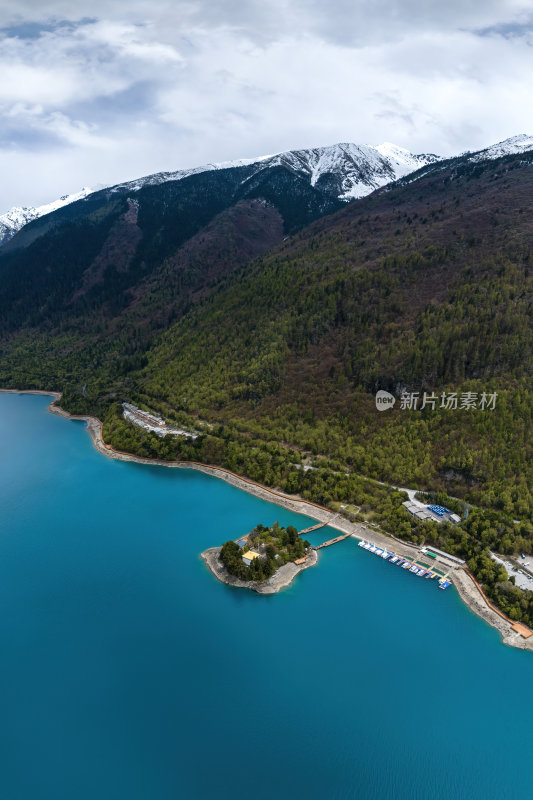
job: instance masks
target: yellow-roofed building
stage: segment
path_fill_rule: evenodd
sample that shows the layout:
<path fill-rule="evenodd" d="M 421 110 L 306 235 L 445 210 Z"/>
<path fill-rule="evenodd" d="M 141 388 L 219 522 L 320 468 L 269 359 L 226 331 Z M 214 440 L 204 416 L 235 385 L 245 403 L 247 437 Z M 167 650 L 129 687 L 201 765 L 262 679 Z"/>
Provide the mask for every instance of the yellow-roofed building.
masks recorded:
<path fill-rule="evenodd" d="M 258 558 L 260 554 L 256 552 L 248 550 L 242 554 L 243 561 L 248 565 L 256 558 Z"/>

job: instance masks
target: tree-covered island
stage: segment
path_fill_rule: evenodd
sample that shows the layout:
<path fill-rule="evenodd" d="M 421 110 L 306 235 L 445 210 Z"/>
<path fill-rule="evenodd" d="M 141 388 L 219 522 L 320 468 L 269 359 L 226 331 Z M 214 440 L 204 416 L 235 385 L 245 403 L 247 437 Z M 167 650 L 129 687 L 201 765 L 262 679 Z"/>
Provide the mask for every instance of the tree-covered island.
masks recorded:
<path fill-rule="evenodd" d="M 293 526 L 281 527 L 277 521 L 272 526 L 266 527 L 261 524 L 257 525 L 247 537 L 246 545 L 241 546 L 235 541 L 228 541 L 221 547 L 220 558 L 227 570 L 230 574 L 243 580 L 261 582 L 271 577 L 278 568 L 289 562 L 293 562 L 301 558 L 305 558 L 311 548 L 310 542 L 300 539 L 297 529 Z"/>

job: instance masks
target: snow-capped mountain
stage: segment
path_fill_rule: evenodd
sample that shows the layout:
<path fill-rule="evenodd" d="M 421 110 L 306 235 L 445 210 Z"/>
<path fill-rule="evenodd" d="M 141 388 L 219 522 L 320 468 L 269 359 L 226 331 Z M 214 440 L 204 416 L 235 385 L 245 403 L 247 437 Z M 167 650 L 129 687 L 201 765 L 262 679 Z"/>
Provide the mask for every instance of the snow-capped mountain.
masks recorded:
<path fill-rule="evenodd" d="M 505 156 L 525 152 L 533 149 L 533 136 L 525 134 L 520 134 L 476 152 L 472 153 L 467 153 L 469 161 L 477 162 L 490 159 L 491 160 Z"/>
<path fill-rule="evenodd" d="M 258 165 L 260 169 L 276 166 L 283 166 L 308 176 L 312 186 L 317 186 L 323 181 L 336 186 L 338 199 L 349 200 L 362 197 L 382 186 L 439 159 L 439 157 L 432 154 L 415 155 L 402 148 L 390 143 L 385 143 L 377 146 L 348 143 L 340 143 L 332 146 L 308 150 L 292 151 L 267 158 Z"/>
<path fill-rule="evenodd" d="M 86 197 L 96 189 L 84 187 L 81 191 L 73 194 L 63 196 L 57 200 L 38 207 L 14 207 L 4 214 L 0 216 L 0 245 L 12 238 L 20 229 L 29 222 L 59 209 L 69 204 Z"/>
<path fill-rule="evenodd" d="M 340 199 L 349 200 L 362 197 L 382 186 L 441 158 L 432 154 L 414 155 L 405 149 L 390 143 L 384 143 L 378 146 L 340 143 L 331 146 L 290 151 L 248 159 L 208 164 L 193 169 L 158 173 L 113 187 L 112 191 L 136 191 L 147 185 L 156 185 L 169 181 L 179 180 L 202 172 L 248 166 L 258 167 L 252 174 L 281 166 L 307 177 L 312 186 L 324 184 Z"/>
<path fill-rule="evenodd" d="M 405 149 L 386 142 L 378 146 L 341 143 L 332 146 L 290 151 L 277 154 L 217 163 L 210 163 L 190 169 L 158 173 L 114 186 L 110 191 L 118 193 L 138 191 L 144 187 L 183 179 L 203 172 L 253 166 L 257 168 L 245 176 L 247 180 L 265 170 L 282 167 L 306 177 L 311 185 L 321 189 L 327 194 L 346 201 L 362 197 L 382 186 L 439 159 L 435 154 L 414 155 Z M 54 202 L 38 207 L 23 208 L 15 207 L 0 217 L 0 245 L 8 241 L 28 222 L 88 196 L 96 189 L 84 188 L 81 192 L 64 196 Z"/>
<path fill-rule="evenodd" d="M 383 186 L 409 175 L 422 167 L 441 161 L 442 157 L 432 154 L 414 154 L 403 148 L 387 142 L 380 145 L 340 143 L 324 147 L 289 151 L 276 154 L 216 163 L 210 163 L 194 168 L 168 172 L 161 172 L 113 186 L 108 191 L 121 194 L 136 192 L 146 186 L 153 186 L 182 179 L 205 172 L 248 167 L 242 183 L 250 181 L 263 172 L 281 167 L 306 178 L 312 186 L 322 191 L 325 195 L 347 201 L 360 198 Z M 63 196 L 58 200 L 36 208 L 15 207 L 0 217 L 0 245 L 8 241 L 27 223 L 86 197 L 101 187 L 85 188 L 77 193 Z M 476 152 L 466 152 L 461 156 L 469 161 L 478 161 L 533 150 L 533 136 L 521 134 Z"/>

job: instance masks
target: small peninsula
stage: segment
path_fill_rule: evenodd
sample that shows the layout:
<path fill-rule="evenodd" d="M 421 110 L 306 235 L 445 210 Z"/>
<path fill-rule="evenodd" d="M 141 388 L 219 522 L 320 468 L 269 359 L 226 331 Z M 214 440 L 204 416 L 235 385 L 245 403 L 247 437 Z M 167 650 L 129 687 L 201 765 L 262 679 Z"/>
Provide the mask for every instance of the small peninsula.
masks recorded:
<path fill-rule="evenodd" d="M 269 594 L 277 592 L 289 585 L 300 571 L 316 564 L 318 559 L 317 553 L 307 540 L 303 540 L 294 526 L 281 527 L 277 521 L 271 526 L 257 525 L 250 533 L 236 541 L 231 540 L 224 543 L 221 547 L 211 548 L 203 552 L 201 556 L 212 573 L 220 580 L 229 585 L 251 589 L 262 594 Z"/>

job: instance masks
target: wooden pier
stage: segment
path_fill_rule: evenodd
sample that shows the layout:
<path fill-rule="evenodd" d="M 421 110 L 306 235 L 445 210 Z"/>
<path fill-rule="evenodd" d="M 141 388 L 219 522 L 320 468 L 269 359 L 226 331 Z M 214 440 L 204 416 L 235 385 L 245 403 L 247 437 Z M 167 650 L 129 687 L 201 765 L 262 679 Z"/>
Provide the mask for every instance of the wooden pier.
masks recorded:
<path fill-rule="evenodd" d="M 351 533 L 347 533 L 334 538 L 314 547 L 313 549 L 316 550 L 330 546 L 334 544 L 343 540 L 352 535 Z"/>
<path fill-rule="evenodd" d="M 301 536 L 304 534 L 309 533 L 331 524 L 336 518 L 339 514 L 335 514 L 331 519 L 323 522 L 320 522 L 312 526 L 302 530 L 297 534 Z"/>

